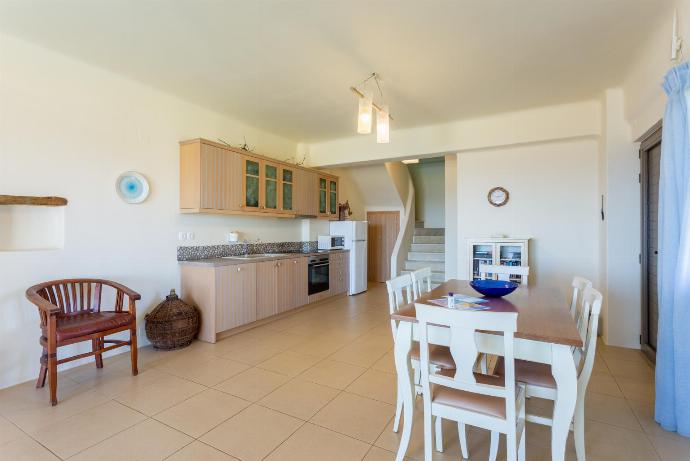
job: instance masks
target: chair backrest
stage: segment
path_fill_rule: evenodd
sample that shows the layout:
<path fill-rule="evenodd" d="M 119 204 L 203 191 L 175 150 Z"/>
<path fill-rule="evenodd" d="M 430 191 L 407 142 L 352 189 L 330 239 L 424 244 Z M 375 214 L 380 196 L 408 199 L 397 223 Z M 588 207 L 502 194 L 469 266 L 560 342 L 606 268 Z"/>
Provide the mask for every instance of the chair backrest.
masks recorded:
<path fill-rule="evenodd" d="M 578 317 L 578 323 L 579 325 L 579 320 L 578 316 L 581 310 L 580 307 L 583 293 L 586 288 L 593 286 L 591 281 L 585 278 L 578 276 L 574 276 L 573 280 L 571 285 L 573 290 L 572 298 L 570 308 L 571 315 L 574 319 Z"/>
<path fill-rule="evenodd" d="M 407 273 L 386 281 L 389 304 L 389 313 L 394 314 L 402 306 L 413 302 L 413 284 L 411 275 Z M 391 319 L 391 326 L 394 339 L 397 331 L 397 322 Z"/>
<path fill-rule="evenodd" d="M 100 312 L 103 285 L 103 281 L 90 279 L 67 279 L 47 282 L 31 287 L 29 291 L 39 296 L 53 305 L 59 308 L 65 314 L 84 312 Z M 116 302 L 122 307 L 122 299 L 119 295 Z"/>
<path fill-rule="evenodd" d="M 413 291 L 414 299 L 418 299 L 422 294 L 431 291 L 431 284 L 432 272 L 430 267 L 426 267 L 413 271 L 411 275 L 413 283 Z"/>
<path fill-rule="evenodd" d="M 602 306 L 603 298 L 602 293 L 591 287 L 586 287 L 582 296 L 583 311 L 587 312 L 588 316 L 587 329 L 587 334 L 584 340 L 584 346 L 581 351 L 578 347 L 580 357 L 580 361 L 578 382 L 578 391 L 583 393 L 586 389 L 594 364 L 597 341 L 598 327 L 599 318 Z"/>
<path fill-rule="evenodd" d="M 496 265 L 480 264 L 479 267 L 480 278 L 485 279 L 494 279 L 507 281 L 511 279 L 511 275 L 519 277 L 519 284 L 528 285 L 529 266 L 512 266 Z"/>
<path fill-rule="evenodd" d="M 517 312 L 461 311 L 421 304 L 416 304 L 416 317 L 419 322 L 419 330 L 421 383 L 424 396 L 430 396 L 430 385 L 434 384 L 478 394 L 504 398 L 506 402 L 506 419 L 514 422 L 516 415 L 515 395 L 516 389 L 514 370 L 514 334 L 517 328 Z M 505 386 L 490 385 L 477 382 L 473 370 L 479 353 L 475 339 L 477 330 L 501 332 L 503 336 L 505 367 Z M 429 325 L 448 327 L 450 336 L 450 350 L 457 367 L 454 378 L 435 373 L 430 374 L 429 359 Z"/>

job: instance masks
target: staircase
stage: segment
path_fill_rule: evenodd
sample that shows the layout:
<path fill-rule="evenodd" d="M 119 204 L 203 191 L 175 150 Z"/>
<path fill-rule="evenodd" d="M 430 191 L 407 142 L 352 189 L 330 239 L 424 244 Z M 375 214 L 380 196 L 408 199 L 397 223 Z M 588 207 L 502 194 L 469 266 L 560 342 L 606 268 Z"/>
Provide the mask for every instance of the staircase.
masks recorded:
<path fill-rule="evenodd" d="M 407 273 L 425 267 L 430 267 L 432 271 L 432 282 L 435 286 L 445 281 L 445 229 L 441 228 L 425 228 L 423 222 L 416 222 L 413 237 L 413 242 L 407 256 L 402 273 Z"/>

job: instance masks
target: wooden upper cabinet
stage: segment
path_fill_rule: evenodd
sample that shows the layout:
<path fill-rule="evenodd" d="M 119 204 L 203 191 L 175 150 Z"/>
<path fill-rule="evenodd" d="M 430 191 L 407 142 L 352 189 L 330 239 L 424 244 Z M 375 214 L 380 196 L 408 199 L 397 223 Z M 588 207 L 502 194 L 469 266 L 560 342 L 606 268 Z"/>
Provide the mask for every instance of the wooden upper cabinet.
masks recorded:
<path fill-rule="evenodd" d="M 238 154 L 218 147 L 200 142 L 182 144 L 180 159 L 180 208 L 184 210 L 219 210 L 236 211 L 240 209 L 241 201 L 241 187 L 235 179 L 240 176 L 241 162 Z"/>
<path fill-rule="evenodd" d="M 193 213 L 261 214 L 280 217 L 315 216 L 331 219 L 337 219 L 338 189 L 338 178 L 330 175 L 322 175 L 318 171 L 275 160 L 203 139 L 180 142 L 180 208 L 182 212 Z"/>

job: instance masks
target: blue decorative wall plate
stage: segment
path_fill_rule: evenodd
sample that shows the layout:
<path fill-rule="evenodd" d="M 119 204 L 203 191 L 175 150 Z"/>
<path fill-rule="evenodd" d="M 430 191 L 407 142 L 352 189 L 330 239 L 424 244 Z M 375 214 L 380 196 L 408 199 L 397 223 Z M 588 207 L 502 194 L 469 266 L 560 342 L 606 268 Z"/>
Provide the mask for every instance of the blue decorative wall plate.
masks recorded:
<path fill-rule="evenodd" d="M 121 199 L 127 203 L 134 204 L 143 202 L 148 196 L 150 191 L 147 179 L 140 173 L 132 171 L 128 171 L 121 174 L 116 181 L 116 190 Z"/>

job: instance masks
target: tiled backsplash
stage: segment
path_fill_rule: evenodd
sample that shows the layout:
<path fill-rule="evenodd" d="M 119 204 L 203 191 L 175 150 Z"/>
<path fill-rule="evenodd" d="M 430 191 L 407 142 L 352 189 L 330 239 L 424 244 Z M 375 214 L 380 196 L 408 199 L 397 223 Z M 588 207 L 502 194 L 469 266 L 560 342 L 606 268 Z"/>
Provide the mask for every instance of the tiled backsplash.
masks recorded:
<path fill-rule="evenodd" d="M 177 261 L 185 261 L 214 258 L 218 258 L 228 256 L 236 256 L 245 254 L 276 253 L 305 253 L 317 251 L 318 246 L 316 241 L 309 241 L 305 242 L 283 242 L 261 243 L 244 243 L 216 245 L 196 246 L 177 246 Z"/>

